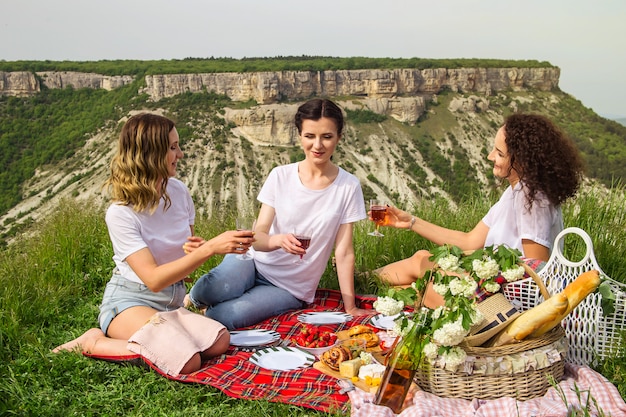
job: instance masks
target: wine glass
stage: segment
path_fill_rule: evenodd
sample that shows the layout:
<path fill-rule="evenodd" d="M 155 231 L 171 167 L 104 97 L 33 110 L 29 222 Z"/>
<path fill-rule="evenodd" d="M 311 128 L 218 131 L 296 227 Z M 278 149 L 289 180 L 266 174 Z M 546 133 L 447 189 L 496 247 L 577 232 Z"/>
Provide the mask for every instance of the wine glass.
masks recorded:
<path fill-rule="evenodd" d="M 370 202 L 370 211 L 372 220 L 375 222 L 375 231 L 368 233 L 368 235 L 380 237 L 385 236 L 379 232 L 379 226 L 384 222 L 387 210 L 386 209 L 386 203 L 380 200 L 372 199 Z"/>
<path fill-rule="evenodd" d="M 236 219 L 236 231 L 248 231 L 253 232 L 256 224 L 256 218 L 252 216 L 241 216 Z M 249 260 L 253 259 L 253 256 L 249 255 L 247 251 L 243 253 L 235 256 L 241 260 Z"/>
<path fill-rule="evenodd" d="M 305 250 L 309 248 L 311 240 L 311 231 L 308 229 L 298 229 L 296 228 L 293 233 L 295 238 L 300 242 L 300 247 Z M 303 260 L 303 254 L 300 254 L 298 259 L 294 261 L 295 264 L 299 264 L 308 263 L 308 261 Z"/>

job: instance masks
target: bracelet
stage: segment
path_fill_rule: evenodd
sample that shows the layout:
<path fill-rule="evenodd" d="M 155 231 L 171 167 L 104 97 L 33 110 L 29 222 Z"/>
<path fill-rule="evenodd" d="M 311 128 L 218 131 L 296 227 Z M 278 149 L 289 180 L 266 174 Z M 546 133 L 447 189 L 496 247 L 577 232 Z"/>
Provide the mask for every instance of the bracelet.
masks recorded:
<path fill-rule="evenodd" d="M 416 219 L 414 216 L 412 216 L 410 222 L 410 223 L 407 229 L 410 230 L 412 230 L 414 223 L 415 225 Z"/>

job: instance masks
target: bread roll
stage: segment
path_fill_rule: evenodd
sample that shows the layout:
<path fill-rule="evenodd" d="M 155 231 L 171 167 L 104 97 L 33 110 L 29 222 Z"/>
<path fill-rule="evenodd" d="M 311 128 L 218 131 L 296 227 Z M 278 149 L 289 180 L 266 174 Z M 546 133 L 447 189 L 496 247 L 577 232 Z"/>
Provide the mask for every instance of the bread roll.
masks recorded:
<path fill-rule="evenodd" d="M 320 360 L 323 364 L 336 371 L 340 371 L 340 364 L 345 361 L 352 359 L 351 354 L 349 350 L 343 346 L 339 345 L 332 348 L 322 353 Z"/>
<path fill-rule="evenodd" d="M 349 328 L 348 334 L 351 339 L 361 339 L 365 340 L 367 348 L 377 347 L 380 343 L 380 339 L 376 333 L 370 327 L 363 325 L 357 325 Z"/>
<path fill-rule="evenodd" d="M 355 336 L 362 333 L 370 333 L 374 331 L 369 327 L 364 325 L 355 325 L 348 330 L 348 334 L 350 337 Z"/>
<path fill-rule="evenodd" d="M 568 306 L 565 312 L 556 317 L 552 320 L 548 321 L 543 325 L 531 333 L 530 337 L 538 337 L 546 333 L 555 327 L 586 297 L 591 293 L 596 290 L 600 283 L 599 271 L 595 270 L 591 270 L 581 274 L 560 293 L 567 297 L 568 301 Z"/>

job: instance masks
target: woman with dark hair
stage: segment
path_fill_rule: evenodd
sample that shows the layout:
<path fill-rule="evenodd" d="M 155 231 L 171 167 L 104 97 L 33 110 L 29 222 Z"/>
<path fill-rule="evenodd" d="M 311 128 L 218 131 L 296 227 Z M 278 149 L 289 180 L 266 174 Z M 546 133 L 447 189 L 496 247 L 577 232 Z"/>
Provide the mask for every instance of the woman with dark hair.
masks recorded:
<path fill-rule="evenodd" d="M 494 163 L 493 172 L 496 177 L 507 180 L 509 185 L 499 200 L 470 232 L 466 232 L 448 229 L 428 222 L 395 207 L 388 207 L 388 214 L 383 225 L 403 229 L 409 229 L 438 245 L 449 244 L 457 246 L 463 250 L 474 250 L 493 245 L 505 245 L 520 250 L 524 257 L 547 261 L 556 237 L 563 228 L 561 205 L 569 198 L 575 195 L 582 180 L 583 164 L 575 145 L 557 126 L 544 116 L 531 114 L 513 114 L 506 118 L 504 125 L 497 131 L 494 147 L 487 158 Z M 431 253 L 421 249 L 409 258 L 384 266 L 376 271 L 379 276 L 393 285 L 406 286 L 422 277 L 433 265 L 428 259 Z"/>
<path fill-rule="evenodd" d="M 117 152 L 111 163 L 110 175 L 105 184 L 111 192 L 112 202 L 106 213 L 106 222 L 113 248 L 115 268 L 105 289 L 99 316 L 100 328 L 90 329 L 79 337 L 54 349 L 54 352 L 78 349 L 97 356 L 120 356 L 141 353 L 168 374 L 190 373 L 199 370 L 203 359 L 224 353 L 229 345 L 229 334 L 222 324 L 182 309 L 186 290 L 184 279 L 213 255 L 240 252 L 241 246 L 248 247 L 255 240 L 250 232 L 228 231 L 207 241 L 193 253 L 185 254 L 183 246 L 194 232 L 195 211 L 193 202 L 186 186 L 175 178 L 178 162 L 183 156 L 174 122 L 157 114 L 143 113 L 130 117 L 123 127 L 119 138 Z M 188 334 L 188 328 L 198 328 L 197 334 Z M 178 341 L 175 345 L 162 342 L 169 339 Z"/>
<path fill-rule="evenodd" d="M 226 256 L 221 264 L 200 278 L 190 290 L 189 302 L 199 308 L 206 308 L 205 315 L 225 324 L 228 329 L 245 327 L 286 311 L 302 308 L 313 301 L 317 287 L 334 248 L 339 283 L 346 312 L 353 315 L 369 314 L 355 305 L 354 277 L 353 223 L 366 217 L 362 191 L 358 179 L 333 163 L 331 158 L 341 138 L 344 122 L 342 110 L 330 100 L 315 99 L 302 104 L 298 109 L 294 120 L 305 156 L 303 161 L 273 168 L 258 196 L 261 205 L 256 224 L 252 261 L 243 261 L 231 255 Z M 311 230 L 310 246 L 306 249 L 294 233 L 297 228 Z M 190 251 L 202 242 L 190 242 L 188 246 Z M 303 254 L 305 263 L 293 263 Z"/>

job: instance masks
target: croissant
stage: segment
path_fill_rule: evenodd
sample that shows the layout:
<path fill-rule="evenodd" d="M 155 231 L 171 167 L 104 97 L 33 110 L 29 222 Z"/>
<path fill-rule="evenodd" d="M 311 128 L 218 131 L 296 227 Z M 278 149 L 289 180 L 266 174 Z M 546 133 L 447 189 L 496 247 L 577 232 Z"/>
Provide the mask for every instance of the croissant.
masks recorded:
<path fill-rule="evenodd" d="M 366 347 L 369 348 L 374 347 L 379 345 L 380 339 L 376 333 L 369 327 L 364 325 L 357 325 L 350 328 L 348 333 L 351 339 L 364 339 L 366 343 Z"/>

